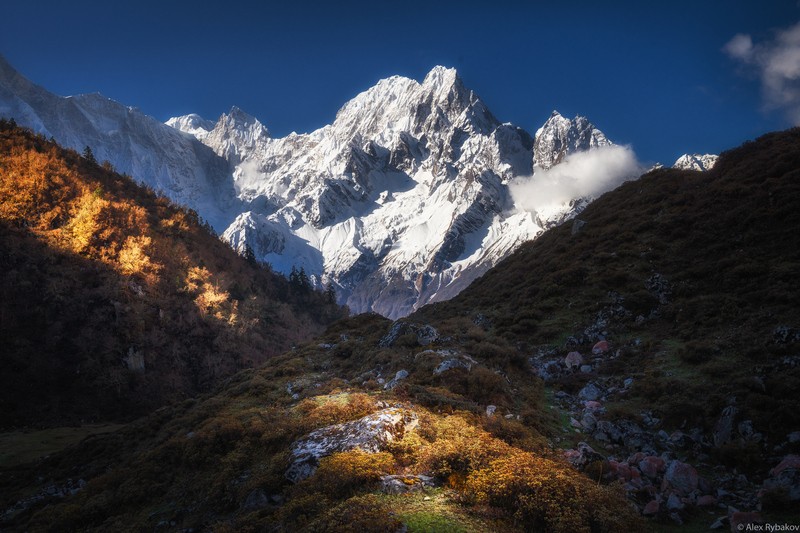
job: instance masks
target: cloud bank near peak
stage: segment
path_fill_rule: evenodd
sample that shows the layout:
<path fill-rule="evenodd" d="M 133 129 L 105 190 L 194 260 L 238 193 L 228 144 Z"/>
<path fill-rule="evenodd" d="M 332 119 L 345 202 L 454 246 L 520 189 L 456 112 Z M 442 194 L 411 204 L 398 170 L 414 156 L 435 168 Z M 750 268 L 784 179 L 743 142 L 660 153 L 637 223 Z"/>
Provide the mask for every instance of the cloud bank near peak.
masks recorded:
<path fill-rule="evenodd" d="M 793 125 L 800 125 L 800 22 L 777 33 L 773 39 L 754 44 L 752 37 L 746 34 L 737 34 L 723 47 L 723 51 L 730 57 L 755 72 L 760 79 L 765 106 L 768 110 L 777 109 L 785 111 Z"/>
<path fill-rule="evenodd" d="M 611 145 L 568 155 L 562 162 L 548 170 L 536 169 L 533 177 L 521 178 L 509 184 L 511 195 L 517 207 L 526 211 L 535 212 L 550 206 L 565 204 L 575 198 L 595 198 L 629 180 L 637 178 L 646 170 L 637 159 L 632 149 L 627 146 Z"/>

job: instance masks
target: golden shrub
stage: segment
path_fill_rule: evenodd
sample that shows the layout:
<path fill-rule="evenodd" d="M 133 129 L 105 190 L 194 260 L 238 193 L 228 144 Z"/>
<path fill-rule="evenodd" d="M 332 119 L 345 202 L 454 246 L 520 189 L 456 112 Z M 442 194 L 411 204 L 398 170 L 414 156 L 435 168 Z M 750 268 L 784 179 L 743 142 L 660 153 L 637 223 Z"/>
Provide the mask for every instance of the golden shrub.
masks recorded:
<path fill-rule="evenodd" d="M 318 427 L 340 423 L 360 418 L 369 414 L 375 410 L 375 400 L 365 393 L 346 393 L 339 395 L 334 395 L 305 400 L 298 405 L 298 409 L 304 414 L 308 423 L 313 427 Z"/>
<path fill-rule="evenodd" d="M 537 456 L 531 453 L 515 449 L 509 453 L 493 460 L 487 467 L 471 472 L 463 489 L 473 496 L 476 502 L 488 504 L 508 511 L 527 528 L 558 532 L 634 530 L 638 519 L 621 494 L 615 494 L 612 489 L 598 485 L 565 464 Z"/>
<path fill-rule="evenodd" d="M 356 449 L 331 455 L 320 460 L 319 467 L 314 475 L 309 481 L 315 490 L 333 496 L 341 496 L 349 494 L 378 481 L 381 476 L 394 471 L 394 459 L 392 455 L 386 452 L 370 453 L 357 448 Z"/>

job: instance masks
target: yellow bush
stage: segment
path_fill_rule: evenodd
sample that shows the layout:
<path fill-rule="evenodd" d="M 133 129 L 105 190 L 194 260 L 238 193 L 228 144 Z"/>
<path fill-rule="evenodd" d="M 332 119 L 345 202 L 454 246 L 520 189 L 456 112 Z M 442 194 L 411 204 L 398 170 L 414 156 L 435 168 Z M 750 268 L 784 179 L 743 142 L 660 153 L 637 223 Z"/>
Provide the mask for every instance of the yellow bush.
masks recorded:
<path fill-rule="evenodd" d="M 152 244 L 152 238 L 145 236 L 129 236 L 125 241 L 118 257 L 119 266 L 123 274 L 128 275 L 143 275 L 151 273 L 155 273 L 160 269 L 159 265 L 153 263 L 146 251 Z"/>
<path fill-rule="evenodd" d="M 441 478 L 447 478 L 455 474 L 465 474 L 473 470 L 483 468 L 493 459 L 509 452 L 511 447 L 479 428 L 467 422 L 462 416 L 455 415 L 446 417 L 434 417 L 424 421 L 425 426 L 421 428 L 421 434 L 429 441 L 417 451 L 419 468 L 426 470 Z"/>
<path fill-rule="evenodd" d="M 487 504 L 507 510 L 528 529 L 562 532 L 576 532 L 636 530 L 638 519 L 621 494 L 615 494 L 612 489 L 598 485 L 572 469 L 568 465 L 540 457 L 530 453 L 515 449 L 509 453 L 493 460 L 487 467 L 472 472 L 467 478 L 465 491 L 472 495 L 476 502 Z"/>
<path fill-rule="evenodd" d="M 365 393 L 343 393 L 339 394 L 305 399 L 296 407 L 304 416 L 309 426 L 313 428 L 335 424 L 357 419 L 367 415 L 375 411 L 375 400 Z"/>
<path fill-rule="evenodd" d="M 354 449 L 349 451 L 337 453 L 322 459 L 315 474 L 309 481 L 314 490 L 333 496 L 341 496 L 349 494 L 371 483 L 377 482 L 381 476 L 394 471 L 394 457 L 388 452 L 369 453 L 359 449 Z"/>

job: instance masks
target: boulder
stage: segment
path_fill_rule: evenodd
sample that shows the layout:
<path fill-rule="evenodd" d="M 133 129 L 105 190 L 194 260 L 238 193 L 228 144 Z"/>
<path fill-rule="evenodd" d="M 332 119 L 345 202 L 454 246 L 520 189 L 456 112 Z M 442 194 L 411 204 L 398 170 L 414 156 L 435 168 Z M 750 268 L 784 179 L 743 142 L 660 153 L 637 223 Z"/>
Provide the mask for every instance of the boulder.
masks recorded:
<path fill-rule="evenodd" d="M 712 434 L 712 441 L 715 447 L 719 447 L 726 443 L 731 441 L 733 436 L 734 421 L 739 410 L 733 406 L 727 406 L 722 412 L 714 427 Z"/>
<path fill-rule="evenodd" d="M 285 474 L 286 479 L 294 483 L 311 476 L 315 472 L 321 458 L 339 452 L 347 451 L 357 448 L 370 453 L 382 451 L 391 442 L 402 438 L 405 432 L 413 430 L 418 424 L 418 417 L 412 410 L 398 407 L 388 407 L 357 420 L 325 427 L 316 430 L 291 445 L 291 463 Z"/>
<path fill-rule="evenodd" d="M 583 356 L 577 351 L 573 351 L 568 353 L 564 360 L 564 364 L 568 370 L 572 370 L 580 367 L 584 364 Z"/>
<path fill-rule="evenodd" d="M 531 358 L 529 361 L 533 368 L 536 375 L 546 382 L 554 381 L 559 378 L 562 374 L 563 367 L 558 360 L 553 360 L 541 361 Z"/>
<path fill-rule="evenodd" d="M 663 472 L 665 468 L 665 461 L 661 458 L 657 456 L 646 456 L 638 463 L 639 471 L 650 479 L 656 479 L 659 473 Z"/>
<path fill-rule="evenodd" d="M 690 465 L 677 460 L 673 460 L 668 464 L 664 477 L 664 483 L 680 492 L 681 494 L 686 495 L 697 489 L 699 478 L 696 470 Z M 667 489 L 663 485 L 662 490 Z"/>
<path fill-rule="evenodd" d="M 698 498 L 696 504 L 700 507 L 709 507 L 717 505 L 717 500 L 714 496 L 710 495 L 703 495 Z"/>
<path fill-rule="evenodd" d="M 597 421 L 596 417 L 590 412 L 586 412 L 581 419 L 581 426 L 589 431 L 593 431 L 596 427 Z"/>
<path fill-rule="evenodd" d="M 434 482 L 434 478 L 423 475 L 385 475 L 381 477 L 381 491 L 387 494 L 395 495 L 421 491 L 426 488 L 430 488 L 435 486 Z"/>
<path fill-rule="evenodd" d="M 592 355 L 600 355 L 608 352 L 610 348 L 609 343 L 605 340 L 601 340 L 594 345 L 592 349 Z"/>
<path fill-rule="evenodd" d="M 396 321 L 392 326 L 387 334 L 379 341 L 378 346 L 382 348 L 392 347 L 399 337 L 411 333 L 416 335 L 416 342 L 421 346 L 426 346 L 431 344 L 436 341 L 439 337 L 437 330 L 430 325 L 401 321 Z"/>
<path fill-rule="evenodd" d="M 439 339 L 439 335 L 436 329 L 429 325 L 423 325 L 418 328 L 416 332 L 417 334 L 417 341 L 421 346 L 425 346 L 429 345 Z"/>
<path fill-rule="evenodd" d="M 630 481 L 632 478 L 632 468 L 626 463 L 621 463 L 613 460 L 609 460 L 608 463 L 610 474 L 612 474 L 612 479 L 618 479 L 624 481 Z"/>
<path fill-rule="evenodd" d="M 602 389 L 593 383 L 589 383 L 581 389 L 578 395 L 580 399 L 587 401 L 597 401 L 602 397 L 603 393 Z"/>
<path fill-rule="evenodd" d="M 646 516 L 653 516 L 658 514 L 660 507 L 659 500 L 652 500 L 646 504 L 643 510 L 643 514 Z"/>
<path fill-rule="evenodd" d="M 779 500 L 781 503 L 796 502 L 800 501 L 800 456 L 794 455 L 788 455 L 775 467 L 770 471 L 769 476 L 764 482 L 759 493 L 760 498 L 771 498 Z"/>
<path fill-rule="evenodd" d="M 623 434 L 617 426 L 608 420 L 597 421 L 595 428 L 594 438 L 601 441 L 608 441 L 616 443 L 622 442 Z"/>
<path fill-rule="evenodd" d="M 494 405 L 488 405 L 486 408 L 486 413 L 487 417 L 492 417 L 496 411 L 497 407 Z"/>
<path fill-rule="evenodd" d="M 464 357 L 446 359 L 439 364 L 433 371 L 434 375 L 438 375 L 455 368 L 463 368 L 469 371 L 477 362 L 469 357 L 463 356 Z"/>
<path fill-rule="evenodd" d="M 668 498 L 666 505 L 667 509 L 671 511 L 676 511 L 684 509 L 685 505 L 681 499 L 676 493 L 671 493 Z"/>
<path fill-rule="evenodd" d="M 402 369 L 397 371 L 394 378 L 388 382 L 384 385 L 384 389 L 390 390 L 396 387 L 399 383 L 401 381 L 407 378 L 409 374 L 408 370 Z"/>

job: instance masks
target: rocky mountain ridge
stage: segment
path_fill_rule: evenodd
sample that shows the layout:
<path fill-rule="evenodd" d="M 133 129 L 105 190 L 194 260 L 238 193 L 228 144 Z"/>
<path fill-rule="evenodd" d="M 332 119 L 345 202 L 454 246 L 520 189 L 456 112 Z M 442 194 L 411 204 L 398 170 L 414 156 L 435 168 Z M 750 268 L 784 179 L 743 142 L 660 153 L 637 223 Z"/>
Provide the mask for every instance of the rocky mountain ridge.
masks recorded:
<path fill-rule="evenodd" d="M 305 269 L 315 286 L 333 284 L 341 303 L 347 303 L 353 312 L 374 311 L 396 319 L 428 303 L 452 297 L 523 243 L 536 237 L 542 230 L 579 212 L 592 198 L 577 197 L 527 210 L 520 209 L 509 193 L 508 184 L 563 162 L 570 154 L 612 145 L 584 116 L 569 120 L 555 112 L 533 138 L 519 127 L 499 122 L 475 93 L 465 87 L 455 70 L 437 66 L 420 82 L 397 75 L 383 80 L 343 105 L 332 124 L 310 133 L 274 138 L 260 121 L 235 107 L 214 122 L 195 115 L 176 117 L 164 124 L 98 94 L 61 98 L 31 83 L 0 58 L 0 114 L 78 151 L 89 145 L 99 161 L 109 160 L 113 167 L 194 210 L 242 254 L 249 247 L 258 260 L 270 263 L 276 271 L 288 274 L 293 267 Z"/>
<path fill-rule="evenodd" d="M 173 118 L 167 123 L 184 129 L 230 160 L 237 161 L 233 172 L 237 191 L 251 209 L 239 216 L 222 234 L 236 248 L 252 247 L 257 257 L 284 271 L 299 263 L 320 282 L 334 282 L 342 299 L 355 311 L 373 310 L 390 317 L 402 316 L 424 304 L 450 298 L 516 248 L 551 225 L 579 212 L 589 199 L 579 198 L 549 208 L 541 214 L 517 210 L 507 188 L 512 180 L 533 174 L 535 164 L 549 169 L 571 153 L 612 145 L 584 116 L 569 120 L 555 112 L 533 139 L 520 128 L 500 123 L 473 92 L 466 89 L 454 69 L 435 67 L 422 82 L 396 76 L 383 80 L 344 105 L 333 123 L 312 133 L 273 139 L 259 133 L 262 124 L 250 122 L 254 130 L 244 137 L 233 132 L 247 130 L 248 125 L 231 115 L 223 115 L 213 128 L 198 130 L 192 116 Z M 245 139 L 234 152 L 247 155 L 231 157 L 230 139 Z"/>

